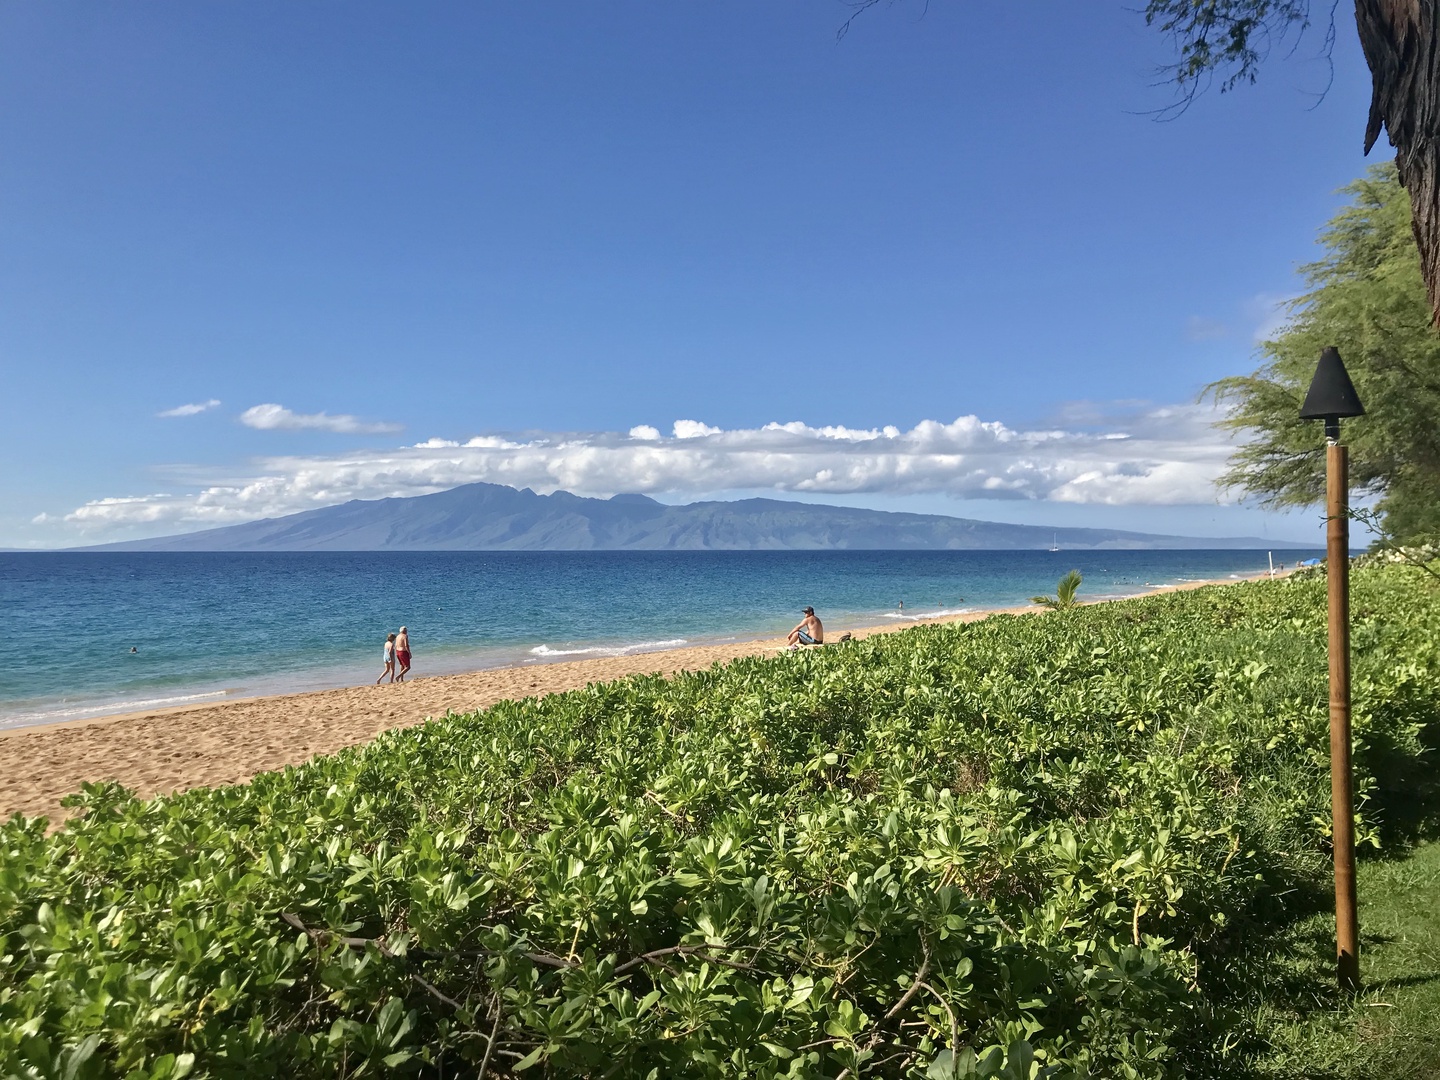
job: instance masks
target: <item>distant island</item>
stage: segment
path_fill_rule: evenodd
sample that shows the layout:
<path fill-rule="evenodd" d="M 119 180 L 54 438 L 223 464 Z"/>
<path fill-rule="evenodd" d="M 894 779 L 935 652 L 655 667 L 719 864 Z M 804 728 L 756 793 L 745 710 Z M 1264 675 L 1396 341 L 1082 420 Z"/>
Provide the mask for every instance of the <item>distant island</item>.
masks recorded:
<path fill-rule="evenodd" d="M 308 551 L 575 550 L 842 550 L 1047 549 L 1057 544 L 1063 549 L 1282 549 L 1315 546 L 1250 537 L 1202 538 L 1088 528 L 1056 528 L 998 523 L 937 515 L 890 512 L 758 498 L 668 506 L 643 495 L 623 494 L 604 500 L 558 491 L 548 495 L 489 483 L 476 483 L 429 495 L 351 502 L 280 517 L 184 534 L 86 547 L 90 551 Z"/>

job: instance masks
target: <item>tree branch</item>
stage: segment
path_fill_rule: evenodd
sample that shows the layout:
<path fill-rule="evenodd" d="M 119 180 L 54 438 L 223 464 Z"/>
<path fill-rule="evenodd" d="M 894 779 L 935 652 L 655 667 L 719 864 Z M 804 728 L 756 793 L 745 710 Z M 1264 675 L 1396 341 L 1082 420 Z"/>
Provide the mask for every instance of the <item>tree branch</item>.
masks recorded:
<path fill-rule="evenodd" d="M 495 1003 L 495 1018 L 488 1039 L 486 1050 L 477 1074 L 477 1080 L 484 1080 L 493 1053 L 495 1049 L 497 1035 L 502 1013 L 498 998 Z"/>
<path fill-rule="evenodd" d="M 650 951 L 633 958 L 621 964 L 614 969 L 614 974 L 619 975 L 647 963 L 658 963 L 661 958 L 672 955 L 696 955 L 705 960 L 738 970 L 757 972 L 761 970 L 751 965 L 725 959 L 709 953 L 706 946 L 690 946 L 680 945 Z M 759 952 L 759 946 L 744 947 Z"/>
<path fill-rule="evenodd" d="M 383 955 L 390 959 L 398 960 L 404 963 L 405 957 L 399 955 L 389 948 L 382 939 L 370 939 L 350 937 L 335 934 L 326 930 L 307 927 L 299 917 L 292 913 L 282 912 L 281 917 L 287 924 L 305 933 L 322 945 L 332 941 L 354 948 L 365 948 L 373 945 Z M 413 971 L 406 972 L 412 980 L 441 1002 L 455 1009 L 463 1008 L 462 1004 L 444 993 L 418 973 Z"/>

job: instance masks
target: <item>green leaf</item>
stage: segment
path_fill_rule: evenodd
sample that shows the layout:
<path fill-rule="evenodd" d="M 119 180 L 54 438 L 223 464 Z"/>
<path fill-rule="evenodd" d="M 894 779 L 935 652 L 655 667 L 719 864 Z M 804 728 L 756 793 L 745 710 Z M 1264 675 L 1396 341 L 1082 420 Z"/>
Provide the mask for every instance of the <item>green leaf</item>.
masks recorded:
<path fill-rule="evenodd" d="M 524 1071 L 530 1068 L 539 1062 L 546 1052 L 547 1047 L 543 1045 L 530 1052 L 513 1066 L 513 1070 L 517 1072 Z"/>
<path fill-rule="evenodd" d="M 63 1080 L 76 1080 L 82 1068 L 91 1058 L 100 1045 L 102 1040 L 100 1034 L 91 1034 L 75 1046 L 69 1049 L 64 1058 L 64 1066 L 62 1074 Z"/>

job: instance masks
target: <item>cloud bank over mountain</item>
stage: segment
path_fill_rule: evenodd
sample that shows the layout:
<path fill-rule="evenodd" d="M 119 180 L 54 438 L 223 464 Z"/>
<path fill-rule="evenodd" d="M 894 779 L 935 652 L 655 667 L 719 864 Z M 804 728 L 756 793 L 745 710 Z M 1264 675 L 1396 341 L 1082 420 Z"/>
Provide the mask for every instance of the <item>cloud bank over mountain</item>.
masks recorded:
<path fill-rule="evenodd" d="M 727 430 L 693 419 L 675 420 L 668 435 L 649 425 L 636 425 L 627 432 L 484 435 L 463 440 L 438 438 L 402 447 L 305 456 L 263 457 L 234 472 L 175 468 L 166 471 L 174 490 L 93 500 L 64 515 L 64 522 L 85 532 L 140 526 L 214 526 L 286 514 L 352 500 L 429 494 L 476 481 L 602 497 L 624 492 L 682 497 L 740 491 L 774 491 L 829 496 L 942 494 L 962 498 L 1045 500 L 1060 503 L 1173 506 L 1216 502 L 1214 482 L 1233 446 L 1227 435 L 1213 427 L 1216 409 L 1201 405 L 1104 407 L 1076 405 L 1062 413 L 1064 427 L 1023 429 L 969 415 L 947 422 L 924 420 L 905 431 L 895 426 L 864 429 L 790 422 Z"/>
<path fill-rule="evenodd" d="M 330 551 L 629 550 L 634 551 L 1047 549 L 1059 543 L 1065 549 L 1252 548 L 1282 546 L 1253 537 L 1200 538 L 1100 528 L 1057 528 L 1001 523 L 950 516 L 901 513 L 760 498 L 667 505 L 634 493 L 598 500 L 561 491 L 544 495 L 503 485 L 474 483 L 427 495 L 351 502 L 264 520 L 98 546 L 89 550 L 172 551 Z"/>

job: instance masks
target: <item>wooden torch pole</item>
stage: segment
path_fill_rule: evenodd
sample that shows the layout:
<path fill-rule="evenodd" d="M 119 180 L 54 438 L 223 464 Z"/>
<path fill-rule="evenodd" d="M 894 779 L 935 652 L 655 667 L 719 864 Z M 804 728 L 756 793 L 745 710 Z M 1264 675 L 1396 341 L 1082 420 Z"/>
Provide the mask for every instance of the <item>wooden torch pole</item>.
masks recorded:
<path fill-rule="evenodd" d="M 1327 446 L 1327 564 L 1329 631 L 1330 734 L 1338 981 L 1342 989 L 1359 988 L 1358 933 L 1351 750 L 1348 549 L 1348 449 L 1331 436 Z"/>

